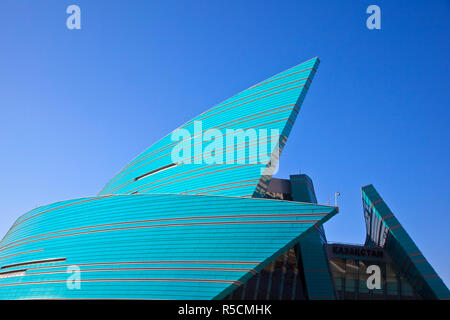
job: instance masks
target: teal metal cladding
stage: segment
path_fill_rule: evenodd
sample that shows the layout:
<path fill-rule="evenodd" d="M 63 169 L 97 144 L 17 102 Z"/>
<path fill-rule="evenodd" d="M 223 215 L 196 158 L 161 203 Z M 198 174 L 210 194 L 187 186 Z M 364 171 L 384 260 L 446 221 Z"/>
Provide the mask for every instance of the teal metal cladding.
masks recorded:
<path fill-rule="evenodd" d="M 175 193 L 262 197 L 272 176 L 268 164 L 275 165 L 278 160 L 278 154 L 274 154 L 276 148 L 281 151 L 291 130 L 306 94 L 319 64 L 319 58 L 314 58 L 280 73 L 241 92 L 201 114 L 177 129 L 186 129 L 191 135 L 180 140 L 172 141 L 172 133 L 161 139 L 135 158 L 110 180 L 98 195 L 144 193 Z M 201 159 L 209 155 L 206 150 L 213 140 L 196 133 L 195 126 L 201 121 L 201 132 L 205 134 L 209 130 L 216 129 L 221 131 L 224 139 L 235 140 L 226 130 L 256 130 L 257 136 L 249 134 L 244 143 L 233 142 L 232 146 L 221 144 L 223 147 L 217 149 L 215 154 L 223 159 L 224 163 L 208 163 Z M 190 153 L 190 162 L 175 166 L 172 155 L 175 146 L 182 141 L 186 146 L 180 149 Z M 273 137 L 269 135 L 274 129 L 280 136 Z M 267 130 L 267 136 L 262 136 L 261 129 Z M 229 155 L 235 161 L 225 161 Z M 259 155 L 268 153 L 266 160 Z"/>
<path fill-rule="evenodd" d="M 366 245 L 383 247 L 388 253 L 402 273 L 420 296 L 425 299 L 450 299 L 450 292 L 442 280 L 421 252 L 384 201 L 372 185 L 369 185 L 362 188 L 362 198 L 367 231 Z"/>
<path fill-rule="evenodd" d="M 314 58 L 255 85 L 203 113 L 179 128 L 190 134 L 179 141 L 168 135 L 143 152 L 108 182 L 97 197 L 62 201 L 32 210 L 18 219 L 0 243 L 0 299 L 67 298 L 171 299 L 218 299 L 223 298 L 299 241 L 299 237 L 314 226 L 320 225 L 336 213 L 337 208 L 307 203 L 262 199 L 272 174 L 270 167 L 276 164 L 279 154 L 274 151 L 283 147 L 320 61 Z M 242 141 L 214 149 L 214 155 L 231 156 L 237 161 L 222 163 L 209 163 L 202 159 L 214 138 L 205 134 L 214 128 L 228 135 L 228 130 L 244 130 L 248 136 Z M 180 142 L 184 143 L 182 150 L 194 150 L 189 159 L 193 163 L 173 162 L 172 151 Z M 252 131 L 265 129 L 266 136 L 252 135 Z M 266 160 L 249 161 L 266 154 Z M 271 130 L 275 130 L 280 135 L 270 136 Z M 79 277 L 80 282 L 71 282 Z"/>
<path fill-rule="evenodd" d="M 210 196 L 167 194 L 134 194 L 84 198 L 59 202 L 32 210 L 18 219 L 0 243 L 0 299 L 65 298 L 178 299 L 222 299 L 237 286 L 244 282 L 299 240 L 299 236 L 316 225 L 320 225 L 337 212 L 335 207 L 312 204 L 264 199 Z M 71 265 L 80 268 L 80 288 L 68 289 L 67 280 L 71 274 L 66 272 Z"/>
<path fill-rule="evenodd" d="M 324 249 L 324 243 L 326 243 L 325 233 L 322 226 L 315 226 L 302 235 L 299 245 L 302 261 L 308 299 L 313 300 L 335 300 L 336 298 L 327 256 Z M 293 200 L 298 201 L 302 201 L 310 203 L 317 203 L 317 200 L 312 180 L 304 173 L 299 175 L 291 175 L 290 177 L 292 196 Z"/>

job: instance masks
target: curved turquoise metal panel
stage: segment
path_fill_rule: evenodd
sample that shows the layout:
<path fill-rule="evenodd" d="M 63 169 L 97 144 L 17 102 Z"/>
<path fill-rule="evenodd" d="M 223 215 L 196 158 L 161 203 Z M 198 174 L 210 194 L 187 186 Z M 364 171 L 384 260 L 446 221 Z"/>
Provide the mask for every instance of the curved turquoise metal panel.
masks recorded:
<path fill-rule="evenodd" d="M 299 240 L 300 235 L 315 225 L 321 224 L 337 212 L 335 207 L 303 203 L 264 199 L 241 198 L 218 196 L 166 194 L 137 194 L 93 197 L 63 201 L 32 210 L 19 218 L 0 243 L 0 299 L 68 298 L 173 299 L 207 299 L 222 298 Z M 68 267 L 80 271 L 80 288 L 73 288 L 73 282 L 67 282 L 73 274 Z"/>
<path fill-rule="evenodd" d="M 280 73 L 241 92 L 201 114 L 157 142 L 135 158 L 110 180 L 98 195 L 144 193 L 175 193 L 244 196 L 263 196 L 272 174 L 271 166 L 275 167 L 279 156 L 297 116 L 301 105 L 319 64 L 319 58 L 314 58 Z M 243 142 L 239 142 L 229 130 L 240 130 L 249 133 Z M 179 154 L 185 155 L 183 162 L 173 160 L 174 148 L 180 145 Z M 222 139 L 220 142 L 215 136 L 205 137 L 206 132 L 213 130 L 220 130 Z M 173 135 L 181 130 L 189 134 L 178 140 Z M 213 153 L 209 152 L 213 146 L 218 146 Z M 276 132 L 280 134 L 271 137 L 270 132 Z M 219 145 L 212 145 L 213 140 Z M 257 134 L 252 134 L 253 129 Z"/>

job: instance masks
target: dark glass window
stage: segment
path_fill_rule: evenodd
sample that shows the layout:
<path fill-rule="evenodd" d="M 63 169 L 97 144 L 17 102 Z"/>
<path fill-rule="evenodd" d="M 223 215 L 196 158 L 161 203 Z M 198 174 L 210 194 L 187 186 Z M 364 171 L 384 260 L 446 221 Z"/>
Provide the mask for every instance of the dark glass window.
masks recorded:
<path fill-rule="evenodd" d="M 404 299 L 421 299 L 407 280 L 399 273 L 394 264 L 377 261 L 352 259 L 348 258 L 333 257 L 329 259 L 329 263 L 336 293 L 338 299 L 343 299 L 352 300 L 356 299 L 361 300 L 383 300 L 387 299 L 391 300 Z M 369 290 L 367 284 L 368 277 L 372 274 L 367 274 L 367 268 L 371 265 L 379 265 L 381 273 L 381 288 Z"/>
<path fill-rule="evenodd" d="M 258 273 L 250 278 L 247 282 L 237 288 L 224 299 L 243 300 L 281 300 L 301 300 L 305 299 L 304 288 L 302 277 L 298 252 L 298 248 L 291 248 L 271 263 Z"/>

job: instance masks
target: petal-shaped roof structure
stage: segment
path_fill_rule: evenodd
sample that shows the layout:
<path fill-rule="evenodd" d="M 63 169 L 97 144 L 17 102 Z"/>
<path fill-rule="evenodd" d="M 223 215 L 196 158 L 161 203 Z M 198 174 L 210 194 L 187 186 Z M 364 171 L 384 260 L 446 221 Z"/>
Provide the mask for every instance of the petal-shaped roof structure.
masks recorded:
<path fill-rule="evenodd" d="M 32 210 L 18 219 L 0 243 L 0 299 L 65 298 L 196 299 L 219 299 L 225 297 L 254 275 L 264 273 L 264 268 L 297 245 L 302 234 L 319 226 L 337 212 L 337 207 L 290 201 L 262 199 L 279 157 L 319 63 L 318 59 L 314 58 L 259 83 L 201 114 L 151 146 L 125 167 L 94 197 L 62 201 Z"/>
<path fill-rule="evenodd" d="M 239 93 L 196 117 L 157 142 L 135 158 L 110 180 L 98 195 L 144 193 L 175 193 L 244 196 L 263 196 L 278 161 L 279 154 L 285 144 L 315 73 L 319 64 L 319 58 L 314 58 L 282 72 Z M 184 161 L 177 161 L 180 157 Z"/>
<path fill-rule="evenodd" d="M 222 298 L 294 244 L 305 231 L 324 222 L 337 212 L 335 207 L 277 200 L 215 196 L 167 194 L 137 194 L 94 197 L 59 202 L 35 209 L 20 217 L 0 243 L 0 299 L 90 298 L 139 299 L 205 299 Z M 79 288 L 72 283 L 71 272 L 78 272 Z"/>
<path fill-rule="evenodd" d="M 384 248 L 389 254 L 413 287 L 416 292 L 424 299 L 450 299 L 450 292 L 442 280 L 414 242 L 376 190 L 372 185 L 367 185 L 362 188 L 362 197 L 367 234 L 366 235 L 366 245 L 380 247 Z"/>

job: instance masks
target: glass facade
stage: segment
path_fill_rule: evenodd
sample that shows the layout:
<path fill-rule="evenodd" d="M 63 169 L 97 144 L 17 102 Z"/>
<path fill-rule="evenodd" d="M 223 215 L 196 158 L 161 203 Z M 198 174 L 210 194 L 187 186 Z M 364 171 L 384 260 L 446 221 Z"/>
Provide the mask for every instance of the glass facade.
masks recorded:
<path fill-rule="evenodd" d="M 305 294 L 305 285 L 298 246 L 295 246 L 284 253 L 274 261 L 268 265 L 242 285 L 237 288 L 224 299 L 232 300 L 302 300 L 306 299 Z"/>
<path fill-rule="evenodd" d="M 352 246 L 356 252 L 366 251 L 378 256 L 378 258 L 351 256 L 339 256 L 328 253 L 328 260 L 337 300 L 421 300 L 422 298 L 412 287 L 391 261 L 384 251 L 384 257 L 380 258 L 380 249 L 375 250 L 362 246 Z M 308 299 L 304 271 L 298 244 L 287 251 L 228 295 L 225 299 L 230 300 L 303 300 Z M 381 289 L 368 289 L 367 280 L 373 272 L 367 272 L 368 266 L 375 265 L 379 267 L 381 274 Z"/>
<path fill-rule="evenodd" d="M 414 291 L 411 285 L 384 253 L 383 258 L 373 258 L 354 256 L 339 256 L 328 253 L 330 272 L 332 277 L 337 300 L 419 300 L 423 298 Z M 225 300 L 303 300 L 308 299 L 304 270 L 298 244 L 287 251 L 228 295 Z M 381 273 L 381 288 L 368 290 L 367 280 L 372 273 L 367 273 L 367 268 L 372 265 L 379 266 Z M 380 252 L 362 246 L 358 247 L 353 246 L 354 250 L 371 252 L 375 255 Z"/>
<path fill-rule="evenodd" d="M 408 282 L 398 271 L 392 263 L 388 262 L 374 260 L 360 259 L 356 257 L 349 257 L 345 258 L 339 257 L 331 257 L 329 262 L 337 297 L 337 299 L 346 300 L 388 300 L 411 299 L 422 299 L 414 291 Z M 380 268 L 381 274 L 381 289 L 368 290 L 367 281 L 371 273 L 367 274 L 367 268 L 371 265 L 376 265 Z"/>

